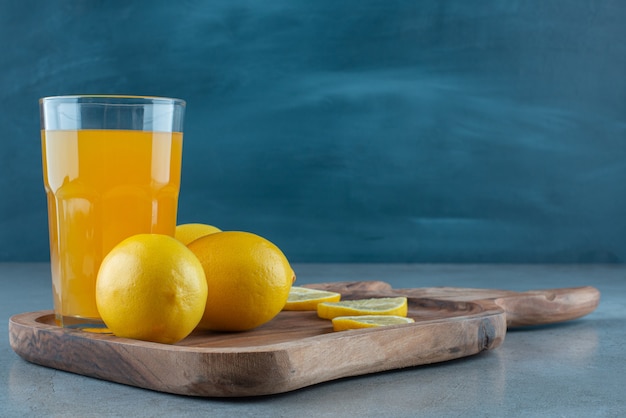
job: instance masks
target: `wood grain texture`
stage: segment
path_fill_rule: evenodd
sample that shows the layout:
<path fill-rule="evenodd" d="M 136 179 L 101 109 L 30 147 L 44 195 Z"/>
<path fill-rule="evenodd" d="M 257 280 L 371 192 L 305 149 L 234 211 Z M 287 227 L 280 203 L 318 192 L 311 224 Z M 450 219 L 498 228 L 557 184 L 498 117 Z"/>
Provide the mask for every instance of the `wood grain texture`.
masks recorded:
<path fill-rule="evenodd" d="M 507 326 L 539 324 L 577 318 L 593 310 L 599 299 L 599 293 L 592 288 L 556 289 L 548 291 L 518 292 L 455 288 L 393 289 L 385 282 L 340 282 L 310 286 L 340 291 L 344 299 L 404 295 L 409 298 L 409 316 L 415 319 L 416 323 L 372 329 L 333 332 L 330 321 L 319 319 L 314 312 L 284 311 L 268 323 L 252 331 L 236 333 L 196 332 L 174 346 L 120 338 L 105 334 L 97 334 L 56 327 L 51 310 L 14 315 L 9 322 L 9 340 L 14 351 L 26 360 L 38 364 L 88 376 L 159 391 L 194 396 L 229 397 L 254 396 L 280 393 L 339 378 L 440 362 L 472 355 L 498 347 L 504 341 Z"/>

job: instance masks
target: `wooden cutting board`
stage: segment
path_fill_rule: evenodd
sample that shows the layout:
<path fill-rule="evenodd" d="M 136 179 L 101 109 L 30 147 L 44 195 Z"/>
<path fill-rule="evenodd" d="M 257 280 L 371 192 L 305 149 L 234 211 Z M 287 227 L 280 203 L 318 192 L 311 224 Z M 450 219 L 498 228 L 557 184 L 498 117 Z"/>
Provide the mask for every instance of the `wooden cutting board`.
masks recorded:
<path fill-rule="evenodd" d="M 434 363 L 472 355 L 495 348 L 502 344 L 508 327 L 544 324 L 575 319 L 590 313 L 597 307 L 600 295 L 596 288 L 586 287 L 518 292 L 498 290 L 451 288 L 392 289 L 386 282 L 337 282 L 308 286 L 341 292 L 344 300 L 361 298 L 406 295 L 409 299 L 409 315 L 416 323 L 370 329 L 333 332 L 331 322 L 318 318 L 315 312 L 284 311 L 268 323 L 252 331 L 236 333 L 195 332 L 175 346 L 120 338 L 107 334 L 100 334 L 61 328 L 55 325 L 52 311 L 29 312 L 11 317 L 9 323 L 10 344 L 15 352 L 29 362 L 83 375 L 153 390 L 192 396 L 235 397 L 276 394 L 339 378 Z"/>

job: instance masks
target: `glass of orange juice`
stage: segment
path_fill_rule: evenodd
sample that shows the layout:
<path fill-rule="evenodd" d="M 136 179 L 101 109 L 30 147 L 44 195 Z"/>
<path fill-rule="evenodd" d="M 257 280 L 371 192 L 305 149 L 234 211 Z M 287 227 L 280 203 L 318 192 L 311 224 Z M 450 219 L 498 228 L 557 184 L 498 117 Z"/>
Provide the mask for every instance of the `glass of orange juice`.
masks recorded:
<path fill-rule="evenodd" d="M 179 99 L 135 96 L 79 95 L 40 98 L 43 174 L 48 206 L 51 269 L 55 317 L 58 325 L 63 327 L 86 328 L 104 327 L 95 304 L 95 283 L 101 261 L 113 247 L 127 237 L 141 233 L 153 233 L 173 235 L 175 231 L 181 170 L 183 126 L 185 102 Z"/>

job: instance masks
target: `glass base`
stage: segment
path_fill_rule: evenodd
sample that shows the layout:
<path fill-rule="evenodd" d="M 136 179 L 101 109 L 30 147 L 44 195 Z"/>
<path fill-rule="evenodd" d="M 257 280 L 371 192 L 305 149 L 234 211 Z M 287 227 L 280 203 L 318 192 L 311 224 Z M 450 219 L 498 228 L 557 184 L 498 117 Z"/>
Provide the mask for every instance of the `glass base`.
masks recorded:
<path fill-rule="evenodd" d="M 86 330 L 93 330 L 96 332 L 107 332 L 108 330 L 106 326 L 103 321 L 99 318 L 93 318 L 79 317 L 67 316 L 56 314 L 55 317 L 55 321 L 58 326 L 65 328 L 77 329 Z"/>

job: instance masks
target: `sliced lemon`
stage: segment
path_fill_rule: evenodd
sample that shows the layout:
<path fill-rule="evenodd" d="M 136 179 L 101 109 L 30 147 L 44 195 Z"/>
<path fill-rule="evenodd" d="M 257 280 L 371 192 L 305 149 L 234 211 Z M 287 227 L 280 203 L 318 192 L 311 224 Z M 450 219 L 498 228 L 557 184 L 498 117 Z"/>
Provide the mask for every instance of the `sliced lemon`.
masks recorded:
<path fill-rule="evenodd" d="M 322 302 L 338 302 L 341 298 L 341 294 L 339 293 L 302 287 L 296 286 L 292 286 L 288 298 L 287 303 L 282 310 L 302 311 L 314 311 L 317 309 L 317 305 Z"/>
<path fill-rule="evenodd" d="M 317 313 L 320 318 L 327 319 L 332 319 L 339 316 L 374 315 L 393 315 L 406 317 L 408 309 L 407 297 L 389 297 L 387 298 L 376 298 L 355 300 L 351 300 L 336 302 L 323 302 L 318 304 L 317 309 Z"/>
<path fill-rule="evenodd" d="M 332 323 L 334 331 L 341 331 L 353 329 L 359 329 L 402 324 L 413 323 L 414 319 L 401 316 L 391 315 L 360 315 L 358 316 L 342 316 L 333 318 Z"/>

